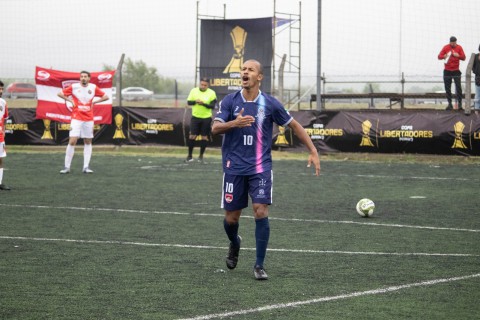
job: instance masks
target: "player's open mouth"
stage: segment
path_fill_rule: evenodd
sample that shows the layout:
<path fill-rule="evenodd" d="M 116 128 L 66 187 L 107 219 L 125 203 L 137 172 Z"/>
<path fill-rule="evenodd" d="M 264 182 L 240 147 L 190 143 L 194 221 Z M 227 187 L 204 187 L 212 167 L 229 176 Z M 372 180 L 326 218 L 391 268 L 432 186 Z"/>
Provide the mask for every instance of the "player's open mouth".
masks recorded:
<path fill-rule="evenodd" d="M 247 76 L 243 76 L 242 79 L 243 82 L 248 82 L 249 81 L 249 77 Z"/>

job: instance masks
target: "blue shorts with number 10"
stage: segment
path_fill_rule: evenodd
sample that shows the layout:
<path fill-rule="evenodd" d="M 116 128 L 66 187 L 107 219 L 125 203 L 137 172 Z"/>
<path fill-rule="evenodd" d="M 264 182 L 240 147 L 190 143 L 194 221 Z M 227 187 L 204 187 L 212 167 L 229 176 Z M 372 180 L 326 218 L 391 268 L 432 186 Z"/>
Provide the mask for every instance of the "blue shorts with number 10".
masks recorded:
<path fill-rule="evenodd" d="M 250 175 L 231 175 L 224 172 L 223 180 L 222 203 L 221 208 L 230 211 L 240 210 L 248 207 L 248 196 L 251 195 L 252 203 L 271 204 L 272 202 L 272 193 L 273 171 L 266 171 L 266 172 Z"/>

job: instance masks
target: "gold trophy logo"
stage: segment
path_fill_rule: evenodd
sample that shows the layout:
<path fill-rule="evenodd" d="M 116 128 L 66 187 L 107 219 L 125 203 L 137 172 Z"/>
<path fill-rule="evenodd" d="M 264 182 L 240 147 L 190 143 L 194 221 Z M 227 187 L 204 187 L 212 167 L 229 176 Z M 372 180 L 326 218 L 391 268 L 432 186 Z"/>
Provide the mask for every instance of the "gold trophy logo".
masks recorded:
<path fill-rule="evenodd" d="M 247 36 L 247 32 L 242 28 L 237 26 L 232 29 L 230 33 L 233 43 L 234 50 L 235 52 L 232 57 L 230 62 L 224 70 L 223 73 L 227 73 L 240 72 L 243 64 L 243 59 L 245 44 Z"/>
<path fill-rule="evenodd" d="M 367 120 L 362 123 L 362 139 L 360 145 L 361 146 L 365 146 L 374 147 L 373 143 L 372 143 L 370 138 L 369 135 L 372 125 L 372 123 L 368 120 Z"/>
<path fill-rule="evenodd" d="M 122 126 L 124 117 L 119 113 L 117 113 L 114 118 L 116 129 L 114 134 L 113 139 L 124 139 L 126 138 L 123 132 Z"/>
<path fill-rule="evenodd" d="M 455 139 L 453 144 L 451 148 L 456 148 L 465 149 L 467 148 L 462 139 L 462 134 L 465 127 L 465 126 L 462 122 L 458 121 L 460 122 L 455 123 L 454 128 L 455 135 Z"/>
<path fill-rule="evenodd" d="M 275 142 L 274 145 L 280 147 L 285 147 L 289 146 L 289 143 L 287 139 L 286 140 L 285 129 L 283 126 L 279 126 L 279 133 Z"/>
<path fill-rule="evenodd" d="M 49 119 L 43 119 L 44 128 L 44 132 L 41 138 L 42 140 L 45 139 L 53 140 L 53 137 L 50 130 L 51 122 L 51 120 Z"/>

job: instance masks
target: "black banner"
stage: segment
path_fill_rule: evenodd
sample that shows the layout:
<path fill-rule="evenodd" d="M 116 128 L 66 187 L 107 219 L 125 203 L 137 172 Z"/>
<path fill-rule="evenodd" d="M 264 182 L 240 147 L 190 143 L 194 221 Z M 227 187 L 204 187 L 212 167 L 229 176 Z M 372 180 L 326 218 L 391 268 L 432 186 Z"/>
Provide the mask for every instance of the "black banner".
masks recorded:
<path fill-rule="evenodd" d="M 320 152 L 357 152 L 444 154 L 480 155 L 480 116 L 473 114 L 469 115 L 459 112 L 435 111 L 335 111 L 320 112 L 311 110 L 291 112 L 292 116 L 304 127 Z M 191 115 L 191 108 L 147 108 L 113 107 L 112 125 L 95 125 L 94 143 L 100 144 L 129 145 L 152 144 L 185 146 Z M 10 118 L 5 123 L 6 132 L 5 139 L 7 145 L 65 145 L 68 141 L 70 124 L 35 119 L 35 109 L 9 109 Z M 273 140 L 274 147 L 300 151 L 305 149 L 289 128 L 277 128 Z M 210 146 L 220 147 L 222 139 L 221 134 L 210 139 Z"/>
<path fill-rule="evenodd" d="M 240 69 L 244 61 L 250 59 L 254 59 L 260 62 L 264 68 L 264 79 L 261 85 L 261 90 L 268 93 L 271 93 L 272 54 L 273 56 L 272 33 L 272 17 L 267 18 L 232 20 L 201 20 L 201 27 L 200 77 L 206 77 L 210 79 L 210 86 L 216 93 L 220 101 L 226 95 L 241 89 Z"/>
<path fill-rule="evenodd" d="M 343 111 L 327 112 L 309 111 L 307 112 L 292 112 L 293 116 L 302 124 L 320 151 L 329 152 L 336 152 L 340 151 L 351 152 L 402 153 L 445 154 L 480 155 L 480 118 L 476 115 L 466 115 L 460 112 L 412 111 L 393 112 L 363 111 Z M 292 141 L 292 147 L 299 147 L 299 143 L 295 137 Z"/>

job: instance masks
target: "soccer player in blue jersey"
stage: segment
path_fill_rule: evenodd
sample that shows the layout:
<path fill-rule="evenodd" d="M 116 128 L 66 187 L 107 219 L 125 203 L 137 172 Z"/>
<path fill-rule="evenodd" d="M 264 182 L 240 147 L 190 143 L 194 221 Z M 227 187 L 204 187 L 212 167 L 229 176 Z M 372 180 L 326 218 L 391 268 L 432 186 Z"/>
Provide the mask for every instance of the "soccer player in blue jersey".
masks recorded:
<path fill-rule="evenodd" d="M 270 233 L 268 214 L 268 207 L 272 202 L 272 185 L 273 177 L 271 151 L 273 123 L 282 126 L 289 126 L 309 151 L 308 166 L 313 163 L 316 176 L 320 174 L 320 162 L 317 150 L 303 127 L 295 120 L 291 116 L 275 98 L 260 91 L 260 84 L 263 78 L 263 67 L 257 60 L 248 60 L 242 65 L 241 76 L 243 90 L 227 95 L 221 102 L 212 127 L 212 134 L 224 134 L 222 147 L 223 177 L 222 207 L 225 211 L 224 226 L 225 231 L 230 241 L 229 250 L 226 260 L 226 264 L 229 269 L 234 269 L 237 265 L 241 242 L 241 238 L 238 234 L 239 226 L 239 219 L 243 209 L 248 206 L 248 195 L 252 198 L 253 209 L 256 226 L 255 230 L 256 246 L 256 261 L 253 268 L 255 279 L 260 280 L 267 280 L 268 276 L 264 268 L 264 264 Z"/>

